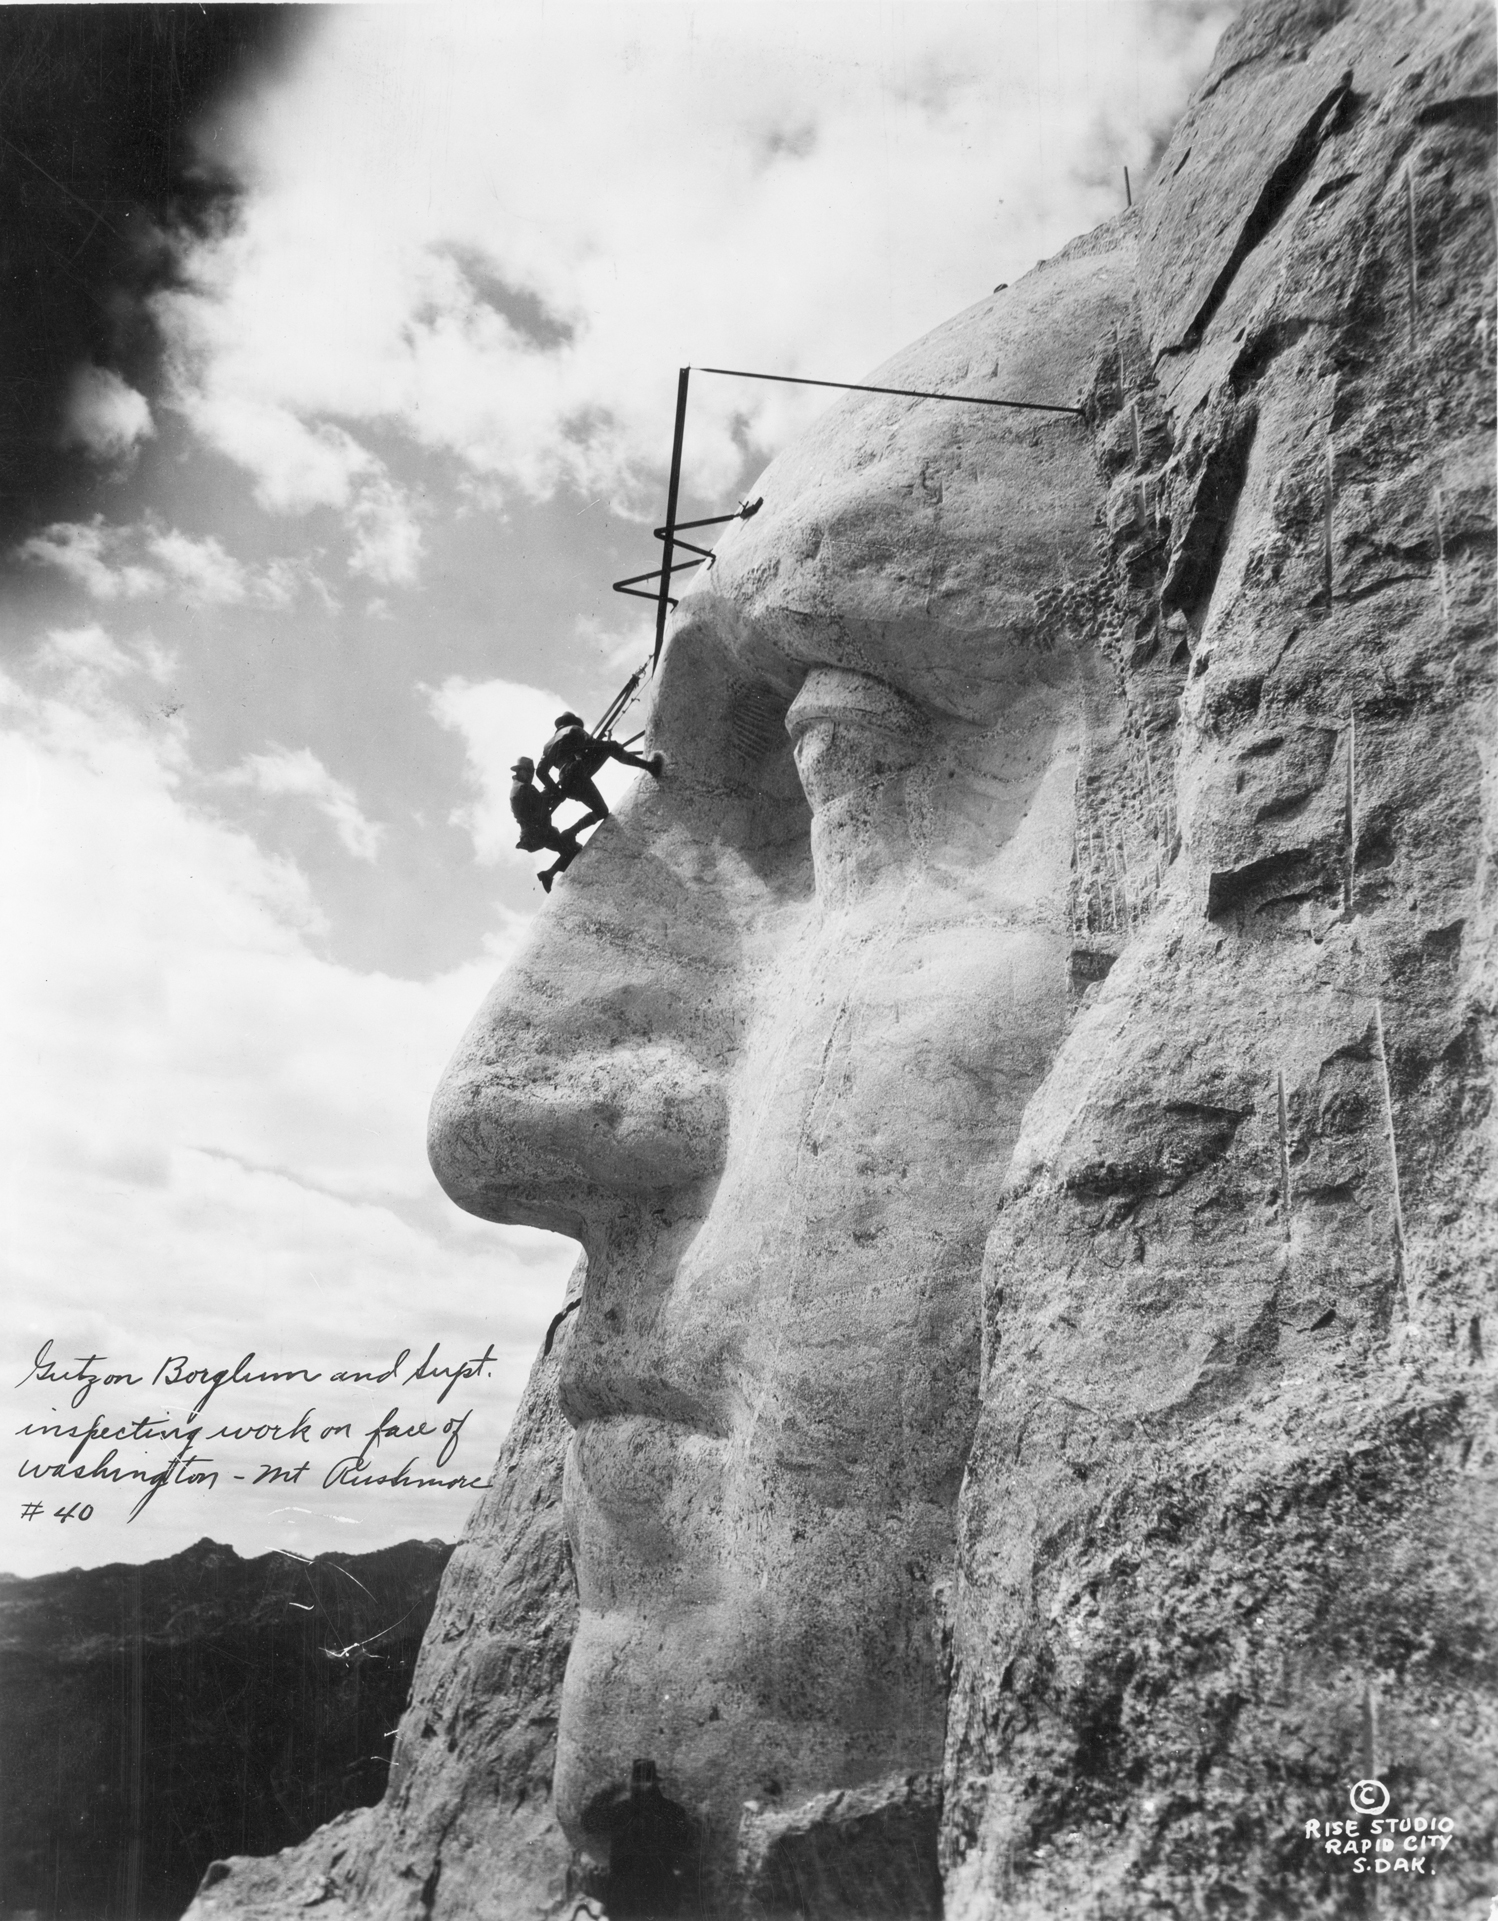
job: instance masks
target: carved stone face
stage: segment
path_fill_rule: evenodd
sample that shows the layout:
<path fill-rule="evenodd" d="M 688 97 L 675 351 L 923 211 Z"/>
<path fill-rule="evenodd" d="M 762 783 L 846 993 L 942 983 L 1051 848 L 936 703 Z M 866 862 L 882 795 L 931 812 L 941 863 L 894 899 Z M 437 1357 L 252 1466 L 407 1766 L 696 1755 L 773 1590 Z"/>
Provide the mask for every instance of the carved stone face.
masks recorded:
<path fill-rule="evenodd" d="M 1099 492 L 1086 428 L 1079 418 L 855 395 L 840 402 L 761 478 L 758 517 L 733 527 L 681 606 L 657 683 L 650 742 L 667 756 L 663 782 L 643 780 L 558 887 L 526 952 L 499 984 L 463 1042 L 433 1105 L 432 1162 L 455 1200 L 487 1218 L 549 1227 L 583 1241 L 589 1277 L 561 1359 L 563 1408 L 574 1427 L 565 1496 L 583 1612 L 566 1679 L 556 1785 L 559 1815 L 583 1849 L 604 1852 L 605 1807 L 648 1756 L 666 1794 L 702 1825 L 710 1859 L 729 1859 L 745 1801 L 789 1810 L 816 1793 L 938 1767 L 945 1723 L 938 1590 L 951 1563 L 954 1506 L 976 1404 L 978 1265 L 1020 1119 L 1066 1024 L 1072 801 L 1086 684 L 1093 672 L 1047 609 L 1059 587 L 1093 568 Z M 1122 250 L 1055 262 L 940 329 L 883 369 L 884 383 L 1076 403 L 1131 298 L 1131 255 Z"/>

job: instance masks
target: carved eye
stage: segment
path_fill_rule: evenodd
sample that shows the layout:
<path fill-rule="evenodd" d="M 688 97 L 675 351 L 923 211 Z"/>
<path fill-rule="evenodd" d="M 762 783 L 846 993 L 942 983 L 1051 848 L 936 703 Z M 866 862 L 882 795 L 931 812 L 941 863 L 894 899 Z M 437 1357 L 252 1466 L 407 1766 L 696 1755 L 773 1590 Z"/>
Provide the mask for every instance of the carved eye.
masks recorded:
<path fill-rule="evenodd" d="M 928 727 L 921 709 L 886 684 L 866 675 L 842 669 L 813 669 L 788 711 L 785 724 L 793 739 L 797 767 L 806 795 L 816 812 L 849 795 L 867 793 L 906 771 L 920 759 L 928 746 Z"/>

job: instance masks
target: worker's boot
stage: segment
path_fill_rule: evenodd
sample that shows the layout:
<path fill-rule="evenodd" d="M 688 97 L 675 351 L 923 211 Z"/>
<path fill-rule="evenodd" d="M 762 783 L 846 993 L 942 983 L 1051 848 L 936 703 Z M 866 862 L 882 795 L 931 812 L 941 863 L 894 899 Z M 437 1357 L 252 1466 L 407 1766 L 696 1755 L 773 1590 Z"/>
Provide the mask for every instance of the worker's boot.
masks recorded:
<path fill-rule="evenodd" d="M 658 751 L 648 757 L 646 763 L 648 769 L 657 780 L 661 777 L 665 763 L 664 755 Z"/>

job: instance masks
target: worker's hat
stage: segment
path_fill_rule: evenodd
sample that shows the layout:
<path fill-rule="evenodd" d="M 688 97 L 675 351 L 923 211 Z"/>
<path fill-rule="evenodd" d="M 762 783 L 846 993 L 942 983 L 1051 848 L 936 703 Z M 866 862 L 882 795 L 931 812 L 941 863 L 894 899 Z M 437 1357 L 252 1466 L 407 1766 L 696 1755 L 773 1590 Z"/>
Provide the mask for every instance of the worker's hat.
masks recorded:
<path fill-rule="evenodd" d="M 580 726 L 584 725 L 581 715 L 566 710 L 555 718 L 554 725 L 559 728 L 575 725 Z"/>
<path fill-rule="evenodd" d="M 511 772 L 517 774 L 523 774 L 528 777 L 534 773 L 535 763 L 531 758 L 522 756 L 512 765 Z"/>

